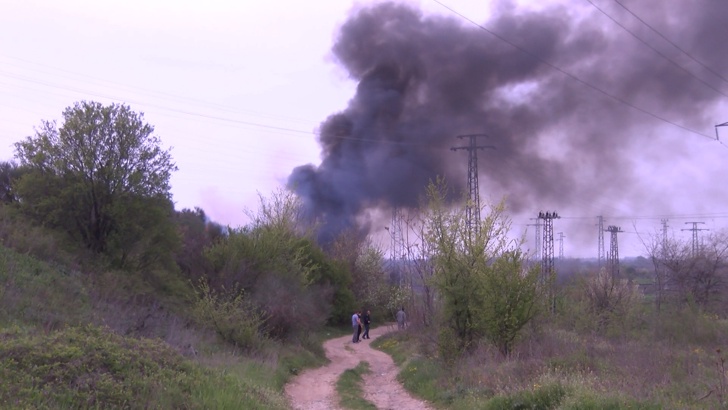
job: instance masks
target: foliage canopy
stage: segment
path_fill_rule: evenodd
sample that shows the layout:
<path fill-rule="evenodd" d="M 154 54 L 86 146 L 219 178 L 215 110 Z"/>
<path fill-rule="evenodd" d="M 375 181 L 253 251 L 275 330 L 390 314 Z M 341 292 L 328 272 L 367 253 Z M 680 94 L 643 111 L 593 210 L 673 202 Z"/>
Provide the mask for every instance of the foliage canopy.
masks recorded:
<path fill-rule="evenodd" d="M 15 144 L 16 157 L 27 171 L 19 179 L 16 185 L 20 208 L 46 226 L 62 229 L 96 253 L 109 253 L 118 264 L 128 263 L 136 245 L 147 239 L 146 245 L 154 243 L 174 247 L 174 235 L 166 232 L 172 210 L 169 180 L 176 168 L 169 151 L 162 148 L 160 139 L 153 134 L 155 128 L 144 122 L 143 115 L 122 104 L 104 106 L 100 103 L 82 101 L 63 111 L 63 123 L 59 128 L 55 121 L 44 121 L 34 135 Z M 156 239 L 150 241 L 150 235 Z"/>

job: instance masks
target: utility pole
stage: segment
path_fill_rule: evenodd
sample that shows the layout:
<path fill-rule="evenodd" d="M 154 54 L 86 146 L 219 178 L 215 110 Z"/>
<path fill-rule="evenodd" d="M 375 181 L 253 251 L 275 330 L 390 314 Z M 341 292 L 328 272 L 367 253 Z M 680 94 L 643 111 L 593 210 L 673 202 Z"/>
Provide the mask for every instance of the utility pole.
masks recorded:
<path fill-rule="evenodd" d="M 565 237 L 563 232 L 560 232 L 558 233 L 559 237 L 559 258 L 560 260 L 564 258 L 564 247 L 563 249 L 564 239 Z"/>
<path fill-rule="evenodd" d="M 468 202 L 466 205 L 466 216 L 469 236 L 471 239 L 473 234 L 478 232 L 480 225 L 480 203 L 478 173 L 478 168 L 477 151 L 487 149 L 496 149 L 491 145 L 477 145 L 477 138 L 482 137 L 490 137 L 486 134 L 469 134 L 467 135 L 458 135 L 457 139 L 469 139 L 469 144 L 466 146 L 455 146 L 451 147 L 452 151 L 464 150 L 468 151 Z"/>
<path fill-rule="evenodd" d="M 667 237 L 668 219 L 664 218 L 666 219 L 661 219 L 662 229 L 662 248 L 663 258 L 666 254 L 667 250 Z"/>
<path fill-rule="evenodd" d="M 688 229 L 682 229 L 682 231 L 692 231 L 692 257 L 697 256 L 699 248 L 698 233 L 699 231 L 708 230 L 710 229 L 700 229 L 696 226 L 699 224 L 706 224 L 703 222 L 685 222 L 685 224 L 692 224 L 692 228 Z"/>
<path fill-rule="evenodd" d="M 620 227 L 614 226 L 608 226 L 607 230 L 611 235 L 609 256 L 608 260 L 611 273 L 612 281 L 616 280 L 619 276 L 619 255 L 618 246 L 617 233 L 623 232 Z"/>
<path fill-rule="evenodd" d="M 537 257 L 541 256 L 541 220 L 538 218 L 528 218 L 531 220 L 536 220 L 536 223 L 532 224 L 527 224 L 527 226 L 534 226 L 535 228 L 535 244 L 534 246 L 535 250 L 534 252 L 536 256 Z"/>
<path fill-rule="evenodd" d="M 555 312 L 555 280 L 554 257 L 553 219 L 560 218 L 556 212 L 539 212 L 538 217 L 539 219 L 543 220 L 543 239 L 542 262 L 542 281 L 547 287 L 549 295 L 552 314 Z"/>
<path fill-rule="evenodd" d="M 599 270 L 601 268 L 605 257 L 604 234 L 603 236 L 604 228 L 604 219 L 602 215 L 598 216 L 597 215 L 598 221 L 598 266 Z"/>
<path fill-rule="evenodd" d="M 384 227 L 389 231 L 391 239 L 390 254 L 390 261 L 392 268 L 392 273 L 395 274 L 399 286 L 402 286 L 402 259 L 404 259 L 404 249 L 405 245 L 402 228 L 402 223 L 403 219 L 402 210 L 398 207 L 394 207 L 392 210 L 392 216 L 391 227 Z"/>

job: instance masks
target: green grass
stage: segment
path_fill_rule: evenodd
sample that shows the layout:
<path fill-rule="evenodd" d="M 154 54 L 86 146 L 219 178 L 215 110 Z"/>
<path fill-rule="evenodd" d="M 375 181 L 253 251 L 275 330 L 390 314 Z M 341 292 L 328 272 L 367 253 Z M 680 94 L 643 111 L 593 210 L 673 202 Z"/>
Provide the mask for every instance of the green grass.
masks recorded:
<path fill-rule="evenodd" d="M 286 399 L 269 383 L 272 378 L 252 379 L 248 377 L 253 371 L 260 372 L 260 368 L 214 370 L 195 364 L 161 341 L 122 337 L 100 327 L 86 326 L 69 328 L 44 335 L 35 335 L 15 329 L 7 329 L 0 334 L 0 372 L 3 382 L 0 386 L 0 408 L 168 408 L 191 409 L 225 408 L 286 409 Z"/>
<path fill-rule="evenodd" d="M 408 358 L 416 353 L 416 348 L 414 345 L 413 340 L 407 332 L 392 332 L 378 338 L 371 343 L 371 347 L 382 351 L 390 355 L 397 366 L 402 366 Z"/>
<path fill-rule="evenodd" d="M 47 330 L 55 329 L 67 324 L 80 324 L 88 321 L 91 314 L 88 291 L 84 284 L 84 278 L 79 272 L 39 261 L 30 256 L 18 253 L 0 245 L 0 327 L 13 325 L 39 327 Z"/>
<path fill-rule="evenodd" d="M 288 404 L 281 390 L 283 381 L 278 381 L 276 364 L 232 354 L 225 363 L 205 364 L 201 357 L 194 361 L 184 357 L 172 346 L 160 340 L 118 335 L 108 328 L 88 324 L 108 321 L 115 324 L 126 314 L 119 314 L 119 303 L 150 302 L 160 295 L 153 284 L 146 284 L 138 277 L 125 276 L 119 272 L 106 272 L 90 276 L 54 263 L 41 262 L 31 256 L 0 246 L 0 381 L 0 408 L 127 408 L 132 407 L 198 409 L 219 408 L 286 409 Z M 176 283 L 177 289 L 164 289 L 161 296 L 167 301 L 188 297 Z M 322 358 L 304 350 L 297 358 L 307 357 L 300 366 L 320 364 Z M 231 347 L 219 346 L 216 351 L 234 351 Z M 293 350 L 281 355 L 294 355 Z"/>
<path fill-rule="evenodd" d="M 3 334 L 0 344 L 0 371 L 3 381 L 0 391 L 0 402 L 4 405 L 19 408 L 42 407 L 59 408 L 100 407 L 127 407 L 134 403 L 142 403 L 153 407 L 157 405 L 184 406 L 189 403 L 190 393 L 195 386 L 194 368 L 164 344 L 149 340 L 126 339 L 96 327 L 67 328 L 47 335 L 37 335 L 7 332 Z"/>
<path fill-rule="evenodd" d="M 346 409 L 361 410 L 369 410 L 376 409 L 376 406 L 363 398 L 363 391 L 362 384 L 363 382 L 362 375 L 370 372 L 368 362 L 362 361 L 354 368 L 345 370 L 336 382 L 336 390 L 339 396 L 340 400 L 339 404 Z"/>

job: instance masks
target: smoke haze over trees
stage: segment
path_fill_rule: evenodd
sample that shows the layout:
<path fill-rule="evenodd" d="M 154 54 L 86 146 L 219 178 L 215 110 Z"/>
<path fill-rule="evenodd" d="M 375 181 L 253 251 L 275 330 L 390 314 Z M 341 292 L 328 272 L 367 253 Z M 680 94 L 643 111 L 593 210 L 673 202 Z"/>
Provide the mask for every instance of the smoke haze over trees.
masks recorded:
<path fill-rule="evenodd" d="M 707 0 L 697 2 L 665 1 L 644 6 L 632 1 L 623 4 L 712 70 L 704 69 L 615 4 L 605 5 L 604 9 L 669 59 L 646 47 L 595 8 L 556 6 L 537 11 L 524 10 L 507 1 L 496 2 L 490 19 L 478 27 L 462 18 L 427 15 L 409 6 L 390 2 L 354 10 L 341 28 L 332 51 L 337 61 L 359 85 L 345 110 L 331 115 L 320 125 L 321 164 L 298 166 L 289 177 L 289 185 L 302 197 L 309 215 L 324 222 L 324 237 L 355 225 L 366 231 L 368 211 L 416 206 L 428 181 L 444 175 L 456 191 L 466 191 L 467 154 L 449 150 L 451 146 L 464 144 L 455 135 L 487 132 L 491 138 L 479 142 L 496 146 L 496 150 L 479 151 L 480 196 L 496 199 L 506 195 L 509 212 L 533 217 L 541 209 L 558 209 L 560 214 L 595 216 L 609 211 L 656 214 L 678 211 L 664 201 L 665 187 L 678 190 L 664 164 L 684 159 L 681 153 L 689 144 L 711 145 L 712 150 L 727 148 L 707 139 L 712 135 L 716 109 L 725 101 L 728 84 L 712 72 L 726 72 L 728 54 L 717 52 L 727 36 L 728 5 Z M 595 221 L 589 221 L 590 233 Z"/>

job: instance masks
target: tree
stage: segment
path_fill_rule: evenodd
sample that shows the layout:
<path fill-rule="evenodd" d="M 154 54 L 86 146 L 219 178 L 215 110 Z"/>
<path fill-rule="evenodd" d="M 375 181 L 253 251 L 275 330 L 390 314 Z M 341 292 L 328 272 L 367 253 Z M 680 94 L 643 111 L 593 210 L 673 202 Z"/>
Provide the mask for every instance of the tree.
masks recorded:
<path fill-rule="evenodd" d="M 7 162 L 0 162 L 0 203 L 13 203 L 17 202 L 17 195 L 13 186 L 13 185 L 22 174 L 22 169 L 15 163 L 11 161 Z"/>
<path fill-rule="evenodd" d="M 176 261 L 182 273 L 189 279 L 195 282 L 210 273 L 211 267 L 204 254 L 205 250 L 211 246 L 217 240 L 221 238 L 225 235 L 226 231 L 224 227 L 217 223 L 210 221 L 202 208 L 197 207 L 193 209 L 183 209 L 175 213 L 175 223 L 181 238 L 181 246 L 175 256 Z"/>
<path fill-rule="evenodd" d="M 655 304 L 657 313 L 661 313 L 663 303 L 668 285 L 668 279 L 667 270 L 664 262 L 666 258 L 668 246 L 668 239 L 665 237 L 661 237 L 657 232 L 645 238 L 638 234 L 639 239 L 644 247 L 650 261 L 652 262 L 653 272 Z M 635 231 L 639 231 L 638 230 L 635 224 Z"/>
<path fill-rule="evenodd" d="M 510 355 L 514 344 L 518 337 L 522 328 L 537 314 L 539 307 L 539 282 L 540 268 L 537 264 L 527 268 L 521 250 L 515 249 L 504 252 L 490 265 L 485 274 L 481 276 L 482 285 L 477 288 L 481 291 L 480 298 L 483 307 L 477 319 L 482 322 L 477 326 L 484 328 L 486 336 L 499 350 L 505 356 Z"/>
<path fill-rule="evenodd" d="M 127 105 L 115 104 L 104 106 L 100 103 L 81 101 L 63 111 L 63 125 L 57 127 L 56 122 L 44 121 L 34 135 L 15 144 L 16 157 L 29 171 L 18 180 L 17 189 L 21 209 L 42 223 L 65 231 L 96 253 L 107 253 L 114 237 L 121 238 L 115 243 L 130 246 L 142 240 L 151 223 L 158 224 L 172 223 L 170 212 L 162 212 L 152 220 L 145 220 L 145 230 L 131 222 L 142 219 L 138 212 L 151 216 L 161 208 L 169 208 L 171 201 L 169 180 L 176 167 L 172 160 L 169 149 L 163 149 L 159 138 L 153 134 L 155 128 L 144 122 L 143 114 L 134 112 Z M 128 255 L 122 250 L 121 259 Z"/>
<path fill-rule="evenodd" d="M 728 277 L 728 232 L 723 231 L 711 234 L 704 238 L 697 252 L 694 252 L 691 241 L 672 238 L 656 239 L 656 234 L 649 243 L 643 241 L 646 250 L 653 262 L 655 274 L 656 297 L 659 312 L 661 302 L 669 294 L 673 294 L 679 303 L 693 303 L 702 309 L 707 310 L 724 299 L 724 292 Z"/>
<path fill-rule="evenodd" d="M 490 207 L 477 230 L 469 229 L 464 210 L 453 209 L 446 204 L 447 188 L 443 181 L 430 184 L 427 190 L 430 201 L 425 220 L 424 239 L 433 250 L 432 260 L 434 271 L 433 281 L 442 301 L 446 330 L 440 332 L 446 345 L 455 342 L 455 346 L 441 346 L 440 351 L 463 351 L 482 338 L 489 340 L 505 355 L 509 355 L 520 330 L 533 318 L 542 299 L 538 279 L 538 267 L 528 269 L 520 249 L 521 242 L 509 239 L 510 221 L 506 216 L 503 203 Z"/>
<path fill-rule="evenodd" d="M 340 324 L 347 321 L 354 306 L 354 296 L 351 290 L 351 274 L 343 263 L 330 259 L 314 241 L 299 217 L 300 201 L 289 191 L 276 191 L 269 199 L 261 197 L 261 204 L 257 213 L 249 212 L 251 223 L 245 227 L 231 230 L 205 251 L 211 265 L 210 286 L 216 290 L 240 287 L 267 316 L 267 331 L 275 338 L 288 338 L 317 328 L 325 323 Z"/>

